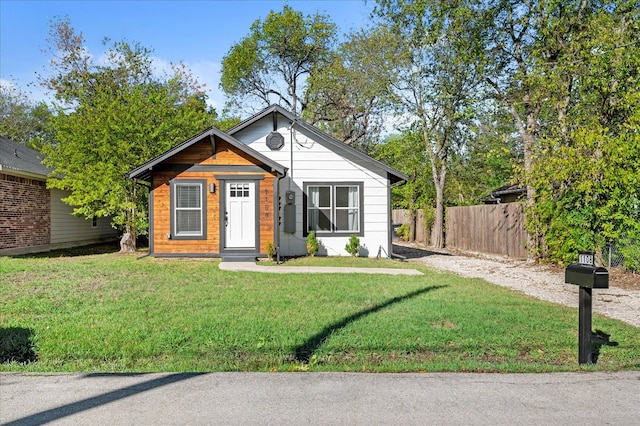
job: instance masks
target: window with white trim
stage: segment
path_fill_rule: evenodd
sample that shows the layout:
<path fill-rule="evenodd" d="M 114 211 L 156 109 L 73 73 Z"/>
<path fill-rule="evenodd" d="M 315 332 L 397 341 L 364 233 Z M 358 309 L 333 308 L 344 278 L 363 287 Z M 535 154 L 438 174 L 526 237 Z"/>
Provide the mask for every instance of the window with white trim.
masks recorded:
<path fill-rule="evenodd" d="M 305 232 L 314 231 L 318 234 L 348 235 L 353 234 L 362 235 L 363 227 L 362 196 L 363 187 L 362 183 L 306 183 L 304 186 L 306 206 L 305 225 Z"/>
<path fill-rule="evenodd" d="M 183 181 L 177 180 L 172 182 L 171 186 L 172 192 L 172 237 L 178 238 L 203 238 L 205 234 L 205 181 Z"/>

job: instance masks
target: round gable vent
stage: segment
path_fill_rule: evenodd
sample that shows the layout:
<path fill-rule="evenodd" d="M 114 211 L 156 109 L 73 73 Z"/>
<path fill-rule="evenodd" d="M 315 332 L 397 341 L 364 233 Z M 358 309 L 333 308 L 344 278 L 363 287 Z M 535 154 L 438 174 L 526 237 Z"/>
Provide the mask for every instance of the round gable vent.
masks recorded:
<path fill-rule="evenodd" d="M 266 139 L 266 143 L 268 147 L 272 150 L 277 150 L 281 149 L 284 145 L 284 136 L 279 133 L 274 131 L 269 134 Z"/>

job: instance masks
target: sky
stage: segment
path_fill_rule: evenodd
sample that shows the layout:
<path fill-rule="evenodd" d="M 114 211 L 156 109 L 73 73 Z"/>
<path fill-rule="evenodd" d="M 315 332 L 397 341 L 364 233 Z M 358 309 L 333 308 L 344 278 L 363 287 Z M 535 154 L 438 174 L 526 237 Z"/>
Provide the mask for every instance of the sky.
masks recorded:
<path fill-rule="evenodd" d="M 248 34 L 251 24 L 258 19 L 262 20 L 272 11 L 280 12 L 285 4 L 306 15 L 318 13 L 329 16 L 337 26 L 339 35 L 367 26 L 370 21 L 369 17 L 374 5 L 372 0 L 291 0 L 287 1 L 265 0 L 85 0 L 58 1 L 53 0 L 0 0 L 0 84 L 14 84 L 36 101 L 49 99 L 49 95 L 37 83 L 36 74 L 47 75 L 49 55 L 42 51 L 46 48 L 50 21 L 56 17 L 68 17 L 74 29 L 83 34 L 89 53 L 97 59 L 106 51 L 102 40 L 137 42 L 153 51 L 152 56 L 158 68 L 167 67 L 169 63 L 184 62 L 192 71 L 200 83 L 205 83 L 210 105 L 220 111 L 224 104 L 224 97 L 218 86 L 222 59 L 232 46 Z"/>

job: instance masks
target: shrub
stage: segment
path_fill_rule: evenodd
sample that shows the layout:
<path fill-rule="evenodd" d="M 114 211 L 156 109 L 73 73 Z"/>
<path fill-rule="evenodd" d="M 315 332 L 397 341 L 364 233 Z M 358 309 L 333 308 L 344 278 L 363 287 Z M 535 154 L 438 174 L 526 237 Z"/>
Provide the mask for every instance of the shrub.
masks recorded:
<path fill-rule="evenodd" d="M 319 246 L 319 242 L 316 237 L 315 231 L 311 231 L 308 235 L 307 237 L 306 244 L 307 251 L 309 255 L 313 257 L 318 252 Z"/>
<path fill-rule="evenodd" d="M 354 234 L 351 234 L 350 239 L 349 237 L 349 242 L 346 244 L 345 249 L 348 253 L 355 257 L 358 253 L 360 248 L 360 242 L 359 238 Z"/>
<path fill-rule="evenodd" d="M 406 223 L 404 223 L 398 227 L 396 232 L 397 232 L 399 238 L 404 241 L 409 241 L 410 233 L 410 224 Z"/>
<path fill-rule="evenodd" d="M 276 251 L 275 247 L 273 243 L 269 241 L 268 243 L 267 241 L 266 248 L 267 256 L 271 259 L 273 259 L 275 257 Z"/>

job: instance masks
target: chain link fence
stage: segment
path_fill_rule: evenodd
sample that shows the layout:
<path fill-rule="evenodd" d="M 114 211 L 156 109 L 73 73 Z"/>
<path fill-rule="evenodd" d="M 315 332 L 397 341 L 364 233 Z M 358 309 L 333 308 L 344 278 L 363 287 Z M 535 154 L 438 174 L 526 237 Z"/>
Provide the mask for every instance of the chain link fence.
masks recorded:
<path fill-rule="evenodd" d="M 640 272 L 640 241 L 634 240 L 628 238 L 610 242 L 606 248 L 606 252 L 603 254 L 605 266 L 609 268 L 622 268 L 634 272 Z"/>

